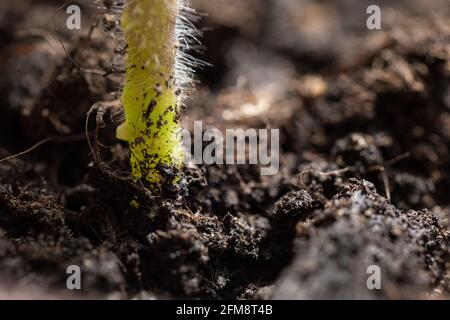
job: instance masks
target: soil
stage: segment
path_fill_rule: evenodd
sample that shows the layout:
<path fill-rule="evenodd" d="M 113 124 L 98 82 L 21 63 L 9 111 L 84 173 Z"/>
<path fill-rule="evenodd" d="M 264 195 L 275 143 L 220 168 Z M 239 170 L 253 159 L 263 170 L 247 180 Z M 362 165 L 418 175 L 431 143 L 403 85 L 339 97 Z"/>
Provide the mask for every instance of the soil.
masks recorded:
<path fill-rule="evenodd" d="M 38 145 L 29 152 L 0 163 L 0 297 L 123 299 L 269 299 L 358 298 L 371 299 L 424 298 L 447 299 L 450 294 L 450 196 L 450 11 L 447 0 L 379 2 L 383 10 L 383 30 L 367 31 L 365 23 L 368 1 L 349 1 L 263 0 L 192 1 L 195 8 L 208 13 L 199 24 L 206 29 L 203 42 L 207 50 L 199 57 L 215 65 L 199 71 L 199 83 L 182 117 L 184 127 L 192 128 L 194 119 L 219 128 L 281 128 L 280 172 L 274 176 L 261 176 L 256 165 L 194 166 L 185 169 L 179 187 L 168 185 L 153 193 L 130 181 L 127 145 L 115 139 L 115 129 L 120 122 L 120 85 L 123 80 L 115 33 L 114 1 L 103 1 L 104 10 L 88 1 L 80 1 L 84 18 L 81 32 L 64 29 L 65 11 L 57 11 L 58 0 L 0 2 L 0 159 Z M 80 265 L 82 272 L 82 291 L 68 291 L 66 285 L 68 265 Z M 372 265 L 380 267 L 382 291 L 367 289 L 367 268 Z M 95 148 L 91 151 L 85 137 L 86 116 L 93 105 L 100 107 L 89 113 L 88 134 Z M 134 199 L 140 207 L 129 205 Z"/>

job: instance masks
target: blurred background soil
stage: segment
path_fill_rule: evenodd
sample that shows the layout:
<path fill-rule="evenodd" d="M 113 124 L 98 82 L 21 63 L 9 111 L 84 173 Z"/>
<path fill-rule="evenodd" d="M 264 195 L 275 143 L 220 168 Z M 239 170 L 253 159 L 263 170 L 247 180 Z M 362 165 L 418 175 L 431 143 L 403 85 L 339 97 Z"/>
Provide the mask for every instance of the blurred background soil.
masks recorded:
<path fill-rule="evenodd" d="M 42 140 L 46 142 L 27 154 L 0 163 L 0 298 L 164 299 L 168 298 L 263 299 L 363 298 L 368 299 L 425 298 L 448 299 L 450 292 L 449 221 L 450 211 L 450 5 L 448 0 L 376 1 L 382 9 L 382 30 L 370 31 L 366 29 L 366 8 L 375 2 L 363 0 L 312 1 L 308 0 L 193 0 L 192 6 L 205 14 L 199 26 L 204 32 L 204 50 L 194 55 L 215 65 L 198 71 L 199 81 L 183 115 L 183 126 L 191 130 L 196 119 L 216 128 L 279 128 L 281 132 L 280 174 L 261 177 L 256 166 L 205 166 L 186 168 L 180 189 L 167 186 L 154 195 L 129 181 L 127 145 L 116 140 L 113 133 L 119 122 L 123 58 L 118 52 L 116 7 L 121 1 L 78 1 L 82 11 L 82 31 L 70 31 L 65 28 L 65 9 L 60 1 L 0 1 L 0 159 L 23 151 Z M 82 269 L 82 291 L 68 291 L 66 268 L 74 263 Z M 380 266 L 382 290 L 368 290 L 366 283 L 369 265 Z M 94 104 L 105 112 L 93 112 L 88 124 L 89 139 L 99 138 L 92 154 L 85 137 L 86 114 Z M 140 203 L 139 209 L 129 205 L 133 199 Z"/>

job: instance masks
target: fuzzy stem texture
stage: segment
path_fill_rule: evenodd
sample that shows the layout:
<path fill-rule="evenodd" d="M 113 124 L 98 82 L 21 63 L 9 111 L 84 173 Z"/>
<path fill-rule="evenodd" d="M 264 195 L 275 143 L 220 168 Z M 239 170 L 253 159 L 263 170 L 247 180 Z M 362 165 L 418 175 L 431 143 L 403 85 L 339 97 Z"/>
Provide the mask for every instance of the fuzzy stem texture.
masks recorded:
<path fill-rule="evenodd" d="M 122 95 L 122 101 L 125 111 L 125 122 L 117 128 L 117 137 L 128 142 L 131 150 L 131 159 L 132 175 L 135 180 L 142 180 L 152 184 L 160 182 L 162 174 L 167 168 L 178 169 L 183 165 L 183 153 L 179 129 L 180 131 L 178 96 L 174 78 L 177 53 L 175 34 L 175 28 L 178 11 L 178 0 L 127 0 L 121 23 L 127 45 L 126 70 L 126 77 Z"/>

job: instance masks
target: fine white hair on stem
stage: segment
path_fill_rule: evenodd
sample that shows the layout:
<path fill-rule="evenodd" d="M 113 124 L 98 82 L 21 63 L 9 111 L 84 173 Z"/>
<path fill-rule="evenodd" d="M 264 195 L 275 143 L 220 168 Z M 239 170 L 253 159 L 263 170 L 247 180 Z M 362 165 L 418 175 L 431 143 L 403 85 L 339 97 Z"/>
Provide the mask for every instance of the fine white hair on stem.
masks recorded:
<path fill-rule="evenodd" d="M 196 10 L 188 6 L 186 0 L 177 0 L 177 6 L 176 19 L 174 33 L 174 41 L 176 49 L 176 54 L 174 66 L 174 75 L 175 83 L 180 92 L 180 103 L 183 103 L 183 99 L 192 92 L 195 81 L 195 76 L 196 70 L 210 65 L 202 60 L 194 57 L 187 52 L 199 51 L 202 47 L 199 39 L 203 36 L 202 32 L 195 25 L 201 18 L 200 14 L 197 13 Z"/>
<path fill-rule="evenodd" d="M 201 43 L 200 39 L 203 35 L 202 31 L 195 26 L 201 19 L 202 15 L 188 5 L 188 0 L 175 0 L 176 9 L 174 7 L 175 21 L 173 40 L 173 44 L 176 51 L 174 64 L 173 75 L 176 89 L 179 94 L 179 101 L 181 105 L 194 89 L 194 84 L 199 82 L 195 78 L 196 70 L 212 65 L 195 57 L 191 54 L 202 52 L 204 48 Z M 120 21 L 126 1 L 124 0 L 115 0 L 108 8 L 105 4 L 104 0 L 97 0 L 98 7 L 102 9 L 107 13 L 114 16 L 117 22 L 116 25 L 120 25 Z M 120 48 L 126 48 L 126 43 L 124 39 L 122 30 L 114 28 L 111 32 L 119 42 Z M 115 58 L 113 65 L 117 67 L 123 64 L 123 54 L 118 54 Z M 121 49 L 118 52 L 126 51 Z M 158 2 L 163 0 L 154 0 Z"/>

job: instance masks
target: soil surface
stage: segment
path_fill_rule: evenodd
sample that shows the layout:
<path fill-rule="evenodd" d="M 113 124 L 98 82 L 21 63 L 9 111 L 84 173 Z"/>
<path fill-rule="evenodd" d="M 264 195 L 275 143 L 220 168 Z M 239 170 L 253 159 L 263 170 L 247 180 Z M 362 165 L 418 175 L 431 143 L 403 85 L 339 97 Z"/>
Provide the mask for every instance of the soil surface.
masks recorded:
<path fill-rule="evenodd" d="M 179 187 L 165 186 L 153 193 L 130 181 L 128 145 L 115 139 L 115 129 L 121 122 L 120 87 L 123 80 L 117 37 L 117 19 L 114 8 L 119 1 L 78 1 L 82 9 L 82 31 L 65 29 L 65 11 L 58 0 L 0 2 L 0 159 L 36 147 L 25 154 L 0 162 L 0 298 L 12 298 L 204 299 L 423 298 L 447 299 L 450 295 L 450 30 L 448 1 L 378 1 L 383 11 L 383 30 L 369 31 L 366 27 L 366 8 L 373 1 L 359 0 L 318 1 L 296 0 L 194 0 L 192 6 L 208 14 L 199 22 L 206 51 L 195 55 L 215 65 L 199 71 L 196 91 L 190 98 L 182 118 L 184 127 L 192 129 L 194 120 L 219 128 L 280 128 L 280 173 L 264 177 L 254 165 L 223 165 L 186 167 Z M 82 290 L 69 291 L 66 287 L 68 265 L 79 265 L 82 271 Z M 377 265 L 381 273 L 381 290 L 368 290 L 368 266 Z M 88 138 L 94 148 L 90 149 L 84 131 L 88 113 Z M 138 208 L 129 204 L 138 201 Z"/>

